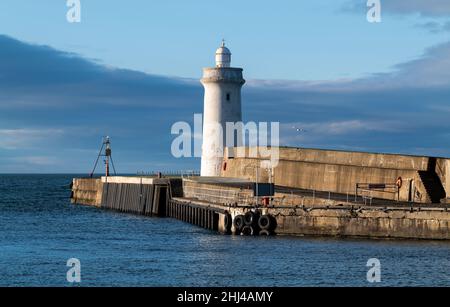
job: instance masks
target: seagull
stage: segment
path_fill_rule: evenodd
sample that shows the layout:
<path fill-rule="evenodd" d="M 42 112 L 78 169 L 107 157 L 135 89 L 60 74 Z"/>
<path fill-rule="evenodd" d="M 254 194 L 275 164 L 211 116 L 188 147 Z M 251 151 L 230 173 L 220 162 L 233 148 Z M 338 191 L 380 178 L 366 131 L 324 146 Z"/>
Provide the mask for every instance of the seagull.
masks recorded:
<path fill-rule="evenodd" d="M 292 129 L 294 129 L 298 132 L 303 133 L 308 132 L 306 130 L 302 128 L 298 128 L 294 126 L 292 126 Z"/>

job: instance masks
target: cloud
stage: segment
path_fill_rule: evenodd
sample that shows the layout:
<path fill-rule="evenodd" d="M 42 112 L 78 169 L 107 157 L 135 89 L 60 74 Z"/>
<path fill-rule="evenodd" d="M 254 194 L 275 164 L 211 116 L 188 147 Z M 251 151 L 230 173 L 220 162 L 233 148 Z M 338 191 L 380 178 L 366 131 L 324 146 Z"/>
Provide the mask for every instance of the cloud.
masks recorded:
<path fill-rule="evenodd" d="M 410 124 L 393 120 L 374 120 L 352 119 L 354 120 L 335 121 L 294 122 L 282 124 L 280 128 L 282 136 L 280 143 L 291 145 L 296 143 L 307 144 L 313 147 L 325 147 L 326 143 L 330 144 L 335 143 L 333 147 L 340 149 L 364 150 L 364 147 L 359 144 L 346 144 L 341 140 L 350 139 L 360 139 L 360 143 L 366 138 L 368 142 L 374 135 L 389 135 L 404 134 L 413 129 L 414 124 Z M 317 145 L 319 140 L 325 144 Z"/>
<path fill-rule="evenodd" d="M 422 16 L 430 17 L 441 17 L 450 16 L 450 2 L 447 0 L 381 0 L 382 12 L 385 13 L 389 13 L 405 15 L 418 14 Z M 344 6 L 344 10 L 349 11 L 356 12 L 367 11 L 367 0 L 351 0 L 346 2 Z"/>
<path fill-rule="evenodd" d="M 178 95 L 173 92 L 173 88 L 180 87 L 186 83 L 183 79 L 171 78 L 146 74 L 135 71 L 107 67 L 91 60 L 85 59 L 75 54 L 61 51 L 45 46 L 28 44 L 0 35 L 0 108 L 8 108 L 12 106 L 31 107 L 44 105 L 58 108 L 71 106 L 80 98 L 84 99 L 89 94 L 91 106 L 115 106 L 119 105 L 148 106 L 159 108 L 181 105 L 183 101 L 183 95 Z M 195 86 L 185 86 L 186 91 Z"/>
<path fill-rule="evenodd" d="M 254 88 L 276 89 L 288 92 L 292 91 L 301 91 L 304 93 L 322 93 L 324 94 L 337 92 L 342 93 L 366 92 L 368 94 L 373 91 L 381 91 L 380 94 L 393 90 L 399 93 L 402 91 L 408 92 L 412 87 L 416 91 L 438 89 L 444 89 L 450 86 L 450 42 L 446 42 L 426 49 L 425 52 L 416 59 L 398 64 L 392 67 L 391 72 L 385 73 L 374 73 L 362 78 L 356 79 L 330 80 L 309 82 L 311 81 L 273 81 L 255 80 L 248 82 L 248 86 Z"/>
<path fill-rule="evenodd" d="M 396 13 L 401 14 L 419 14 L 423 16 L 450 16 L 450 2 L 446 0 L 407 0 L 409 1 L 401 0 L 389 0 L 385 1 L 382 1 L 383 9 L 388 12 Z"/>
<path fill-rule="evenodd" d="M 343 121 L 314 122 L 310 123 L 306 122 L 299 122 L 283 124 L 280 129 L 286 130 L 290 130 L 294 133 L 314 134 L 315 136 L 324 135 L 345 135 L 357 133 L 376 132 L 398 132 L 405 129 L 397 121 L 374 121 L 352 120 L 347 120 Z"/>
<path fill-rule="evenodd" d="M 173 164 L 179 162 L 170 157 L 171 125 L 176 121 L 192 119 L 192 113 L 201 113 L 203 100 L 200 82 L 185 79 L 151 75 L 135 71 L 107 67 L 97 62 L 83 58 L 78 55 L 54 49 L 50 47 L 25 43 L 0 34 L 0 129 L 4 132 L 0 137 L 0 172 L 15 170 L 6 159 L 7 155 L 14 156 L 13 149 L 18 150 L 26 147 L 26 154 L 32 156 L 43 156 L 56 152 L 69 162 L 64 169 L 49 170 L 67 172 L 75 171 L 86 172 L 92 167 L 95 156 L 78 150 L 98 148 L 104 135 L 111 135 L 119 170 L 121 160 L 157 162 L 163 160 Z M 60 130 L 64 131 L 64 136 L 51 133 Z M 137 171 L 128 168 L 121 171 Z M 9 149 L 9 154 L 1 150 Z M 78 151 L 69 149 L 77 147 Z M 192 165 L 197 162 L 186 162 Z"/>
<path fill-rule="evenodd" d="M 450 21 L 441 22 L 439 21 L 427 21 L 429 22 L 420 23 L 416 24 L 415 27 L 423 29 L 431 33 L 436 34 L 446 32 L 450 32 Z"/>
<path fill-rule="evenodd" d="M 0 149 L 5 149 L 12 150 L 28 148 L 33 146 L 37 144 L 41 145 L 44 141 L 47 142 L 51 138 L 59 137 L 63 134 L 63 130 L 53 129 L 0 129 Z"/>
<path fill-rule="evenodd" d="M 193 113 L 203 113 L 203 90 L 198 80 L 151 75 L 129 70 L 115 69 L 76 55 L 47 47 L 24 43 L 0 34 L 0 172 L 90 172 L 103 136 L 111 135 L 114 160 L 118 172 L 126 172 L 185 169 L 199 169 L 199 159 L 176 159 L 171 156 L 171 143 L 175 136 L 171 134 L 171 125 L 178 121 L 193 122 Z M 396 65 L 390 73 L 374 74 L 358 79 L 325 80 L 317 81 L 249 80 L 243 89 L 242 102 L 245 121 L 281 122 L 281 145 L 311 147 L 450 156 L 450 125 L 448 109 L 450 98 L 450 43 L 445 43 L 428 49 L 416 59 Z M 28 157 L 26 167 L 14 157 Z M 292 125 L 305 129 L 307 133 L 298 133 Z"/>
<path fill-rule="evenodd" d="M 450 1 L 446 0 L 380 0 L 382 14 L 393 15 L 402 15 L 407 16 L 412 15 L 416 15 L 420 18 L 420 22 L 416 22 L 414 25 L 415 28 L 421 29 L 433 34 L 436 34 L 450 32 Z M 346 12 L 362 14 L 366 14 L 368 10 L 367 1 L 363 0 L 348 0 L 342 7 L 342 11 Z"/>
<path fill-rule="evenodd" d="M 415 60 L 399 64 L 394 67 L 394 72 L 386 74 L 374 75 L 366 80 L 362 80 L 363 82 L 374 81 L 379 85 L 385 87 L 428 88 L 443 88 L 450 85 L 450 41 L 427 49 L 422 56 Z"/>
<path fill-rule="evenodd" d="M 52 166 L 62 162 L 57 158 L 49 156 L 20 156 L 22 157 L 17 157 L 10 159 L 14 162 L 17 163 L 26 164 L 30 166 Z"/>

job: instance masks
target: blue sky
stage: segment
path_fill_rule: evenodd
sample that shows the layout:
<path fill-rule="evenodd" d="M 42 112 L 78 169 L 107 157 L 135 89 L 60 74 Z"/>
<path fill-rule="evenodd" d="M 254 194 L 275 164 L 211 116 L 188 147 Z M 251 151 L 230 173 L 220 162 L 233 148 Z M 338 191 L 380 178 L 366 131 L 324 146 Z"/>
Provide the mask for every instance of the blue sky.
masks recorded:
<path fill-rule="evenodd" d="M 164 1 L 132 1 L 82 0 L 82 23 L 72 25 L 66 21 L 66 1 L 43 0 L 34 2 L 21 0 L 3 0 L 0 5 L 0 172 L 89 172 L 102 135 L 112 135 L 116 164 L 121 172 L 144 170 L 197 169 L 199 165 L 196 159 L 176 160 L 170 156 L 170 126 L 177 120 L 192 121 L 192 114 L 202 112 L 203 90 L 198 82 L 202 67 L 213 65 L 214 51 L 224 37 L 233 53 L 233 64 L 244 68 L 245 77 L 248 81 L 243 91 L 243 111 L 246 120 L 280 121 L 282 145 L 450 156 L 450 41 L 450 1 L 441 0 L 382 0 L 382 23 L 370 24 L 366 19 L 367 9 L 363 0 L 268 1 Z M 297 134 L 291 126 L 303 126 L 309 133 Z"/>
<path fill-rule="evenodd" d="M 41 0 L 37 3 L 21 0 L 3 0 L 0 4 L 0 27 L 3 33 L 26 42 L 49 45 L 57 49 L 73 52 L 108 65 L 156 74 L 196 78 L 201 76 L 201 67 L 211 65 L 211 54 L 223 37 L 227 40 L 234 54 L 234 64 L 245 66 L 247 78 L 258 79 L 323 80 L 341 78 L 353 78 L 376 72 L 387 72 L 397 63 L 416 58 L 426 47 L 439 43 L 449 35 L 444 32 L 430 35 L 415 26 L 425 19 L 415 14 L 401 14 L 385 16 L 382 23 L 374 25 L 367 22 L 365 0 L 359 0 L 363 5 L 352 10 L 346 9 L 352 1 L 332 0 L 305 1 L 293 0 L 274 1 L 270 0 L 230 0 L 225 2 L 206 0 L 177 0 L 159 1 L 137 0 L 128 1 L 106 0 L 82 0 L 82 22 L 76 25 L 67 23 L 64 17 L 67 9 L 65 0 Z"/>

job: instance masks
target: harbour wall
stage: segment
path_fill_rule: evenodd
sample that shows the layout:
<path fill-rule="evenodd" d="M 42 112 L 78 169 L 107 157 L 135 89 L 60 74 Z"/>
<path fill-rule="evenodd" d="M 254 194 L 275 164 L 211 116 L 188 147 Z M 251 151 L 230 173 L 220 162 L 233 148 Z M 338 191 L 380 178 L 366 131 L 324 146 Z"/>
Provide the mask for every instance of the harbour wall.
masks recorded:
<path fill-rule="evenodd" d="M 123 212 L 143 215 L 175 218 L 208 229 L 228 234 L 241 234 L 243 229 L 237 229 L 235 223 L 237 217 L 253 214 L 273 217 L 276 226 L 273 230 L 273 234 L 284 235 L 327 236 L 381 238 L 423 239 L 450 240 L 450 214 L 446 205 L 434 206 L 425 206 L 421 204 L 374 206 L 309 196 L 296 197 L 296 201 L 276 202 L 272 205 L 255 210 L 253 205 L 242 203 L 235 195 L 242 195 L 241 200 L 252 198 L 247 189 L 234 186 L 213 184 L 209 182 L 197 182 L 188 178 L 183 185 L 185 193 L 180 193 L 181 179 L 157 179 L 133 177 L 104 177 L 100 179 L 74 179 L 73 186 L 72 202 Z M 254 221 L 248 225 L 257 235 L 261 230 Z M 195 190 L 204 192 L 195 195 Z M 279 193 L 275 198 L 280 197 L 284 193 Z M 236 201 L 229 201 L 232 197 Z"/>
<path fill-rule="evenodd" d="M 415 156 L 357 152 L 279 147 L 279 164 L 273 169 L 272 180 L 276 185 L 280 186 L 330 192 L 355 194 L 357 184 L 385 184 L 387 189 L 366 191 L 372 197 L 390 200 L 409 201 L 423 203 L 433 203 L 450 202 L 450 159 Z M 222 177 L 243 178 L 254 181 L 269 182 L 269 173 L 261 167 L 261 162 L 268 158 L 261 156 L 259 148 L 239 147 L 239 148 L 226 148 L 222 173 Z M 396 185 L 399 178 L 401 178 L 401 186 L 397 189 Z M 256 168 L 261 169 L 256 179 Z"/>
<path fill-rule="evenodd" d="M 304 207 L 262 208 L 259 214 L 272 216 L 276 221 L 276 227 L 273 232 L 278 235 L 307 236 L 358 237 L 366 238 L 391 239 L 417 239 L 450 240 L 450 213 L 445 208 L 401 208 L 342 206 L 313 206 L 315 207 L 305 206 Z M 238 216 L 243 216 L 248 212 L 252 212 L 252 207 L 206 206 L 203 202 L 193 201 L 188 201 L 184 199 L 171 199 L 170 205 L 174 213 L 168 216 L 209 229 L 216 230 L 222 233 L 239 234 L 234 224 L 227 230 L 225 219 L 228 214 L 233 221 Z M 208 224 L 209 214 L 215 215 L 213 224 Z M 256 233 L 260 231 L 257 225 L 250 225 Z"/>
<path fill-rule="evenodd" d="M 374 238 L 393 238 L 416 239 L 433 239 L 446 240 L 450 239 L 450 213 L 444 209 L 431 209 L 418 208 L 414 209 L 402 208 L 362 207 L 344 207 L 338 208 L 329 208 L 325 207 L 319 208 L 305 208 L 293 210 L 285 210 L 277 213 L 278 233 L 297 235 L 310 235 L 319 236 L 325 234 L 331 236 L 361 237 Z"/>
<path fill-rule="evenodd" d="M 88 205 L 106 209 L 115 210 L 120 212 L 162 217 L 166 216 L 166 209 L 168 201 L 172 194 L 180 193 L 181 180 L 174 180 L 170 185 L 168 179 L 133 177 L 103 177 L 99 179 L 83 178 L 73 178 L 71 202 L 77 204 Z M 176 191 L 171 191 L 173 186 Z"/>

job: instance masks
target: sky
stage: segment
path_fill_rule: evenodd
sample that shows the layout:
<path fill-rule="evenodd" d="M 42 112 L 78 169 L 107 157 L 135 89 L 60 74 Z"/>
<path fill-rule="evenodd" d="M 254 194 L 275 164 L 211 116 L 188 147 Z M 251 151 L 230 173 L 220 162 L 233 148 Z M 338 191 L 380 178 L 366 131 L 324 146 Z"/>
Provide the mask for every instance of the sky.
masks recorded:
<path fill-rule="evenodd" d="M 280 145 L 292 146 L 442 156 L 450 157 L 450 2 L 446 0 L 381 0 L 381 23 L 369 23 L 366 17 L 368 9 L 365 0 L 265 1 L 220 1 L 202 0 L 134 1 L 81 0 L 81 23 L 68 23 L 66 0 L 1 0 L 0 5 L 0 173 L 89 173 L 95 160 L 103 135 L 111 135 L 114 161 L 119 172 L 199 169 L 199 159 L 174 159 L 169 148 L 175 136 L 170 134 L 171 124 L 181 120 L 191 122 L 195 113 L 202 113 L 203 89 L 199 81 L 203 67 L 214 66 L 214 53 L 223 37 L 233 54 L 232 66 L 243 67 L 247 82 L 243 89 L 243 114 L 246 121 L 279 121 L 281 125 Z M 292 127 L 302 127 L 305 132 L 300 133 Z"/>

